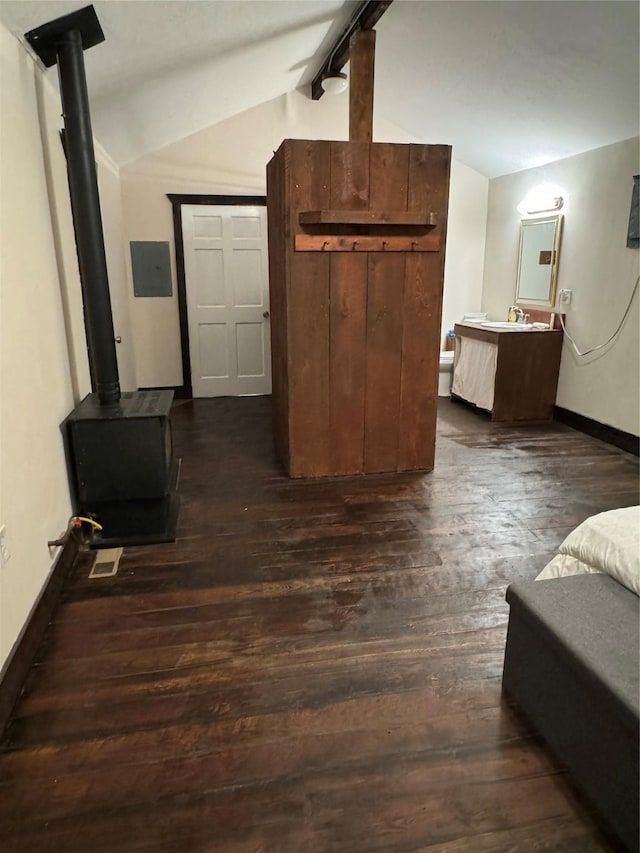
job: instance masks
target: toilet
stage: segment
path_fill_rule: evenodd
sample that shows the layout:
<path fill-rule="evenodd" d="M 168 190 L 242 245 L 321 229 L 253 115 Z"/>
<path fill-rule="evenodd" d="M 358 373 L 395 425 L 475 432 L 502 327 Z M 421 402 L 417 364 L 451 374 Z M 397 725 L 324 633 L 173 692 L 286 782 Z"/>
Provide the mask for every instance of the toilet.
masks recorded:
<path fill-rule="evenodd" d="M 454 351 L 441 351 L 440 356 L 438 395 L 439 396 L 449 396 L 451 387 L 452 376 L 454 355 Z"/>

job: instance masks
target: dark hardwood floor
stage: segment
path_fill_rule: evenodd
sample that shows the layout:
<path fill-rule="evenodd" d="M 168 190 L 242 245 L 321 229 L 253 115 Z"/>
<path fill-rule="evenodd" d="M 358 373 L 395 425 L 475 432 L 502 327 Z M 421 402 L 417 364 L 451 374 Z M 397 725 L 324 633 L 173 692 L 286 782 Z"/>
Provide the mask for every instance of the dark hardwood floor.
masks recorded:
<path fill-rule="evenodd" d="M 279 470 L 272 447 L 270 401 L 266 397 L 185 402 L 176 406 L 173 417 L 176 450 L 183 460 L 180 489 L 183 505 L 177 544 L 127 549 L 116 578 L 88 580 L 86 554 L 72 575 L 0 748 L 0 848 L 4 853 L 134 851 L 302 851 L 610 851 L 618 849 L 524 719 L 501 700 L 501 677 L 508 609 L 503 596 L 510 580 L 535 577 L 571 528 L 593 513 L 638 502 L 638 459 L 563 426 L 504 428 L 462 405 L 441 400 L 435 470 L 427 475 L 392 475 L 313 481 L 290 481 Z"/>

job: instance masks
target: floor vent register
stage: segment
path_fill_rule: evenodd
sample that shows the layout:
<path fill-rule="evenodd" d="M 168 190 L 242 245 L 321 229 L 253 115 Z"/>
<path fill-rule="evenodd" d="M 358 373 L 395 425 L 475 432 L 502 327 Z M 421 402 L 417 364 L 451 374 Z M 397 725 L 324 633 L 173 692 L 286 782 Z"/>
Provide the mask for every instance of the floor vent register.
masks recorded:
<path fill-rule="evenodd" d="M 91 570 L 89 574 L 89 579 L 111 577 L 117 574 L 121 557 L 123 552 L 123 548 L 113 548 L 111 549 L 102 549 L 95 552 L 95 559 Z"/>

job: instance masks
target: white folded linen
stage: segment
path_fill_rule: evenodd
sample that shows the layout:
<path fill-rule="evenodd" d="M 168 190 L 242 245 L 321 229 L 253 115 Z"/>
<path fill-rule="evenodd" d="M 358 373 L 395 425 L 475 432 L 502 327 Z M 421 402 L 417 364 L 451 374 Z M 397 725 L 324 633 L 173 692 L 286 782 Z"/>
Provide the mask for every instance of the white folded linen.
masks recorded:
<path fill-rule="evenodd" d="M 491 411 L 494 400 L 495 377 L 497 361 L 497 345 L 492 343 L 477 340 L 465 337 L 459 337 L 456 344 L 458 348 L 451 389 L 454 394 L 486 410 Z"/>

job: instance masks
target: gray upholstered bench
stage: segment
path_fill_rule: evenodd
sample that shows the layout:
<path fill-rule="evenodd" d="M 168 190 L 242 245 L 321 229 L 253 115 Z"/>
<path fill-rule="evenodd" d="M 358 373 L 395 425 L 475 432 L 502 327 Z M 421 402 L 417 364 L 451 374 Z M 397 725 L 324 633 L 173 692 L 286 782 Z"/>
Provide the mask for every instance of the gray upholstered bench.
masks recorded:
<path fill-rule="evenodd" d="M 607 575 L 589 574 L 548 580 L 518 582 L 509 587 L 506 595 L 510 610 L 503 679 L 503 689 L 522 709 L 544 738 L 552 751 L 593 803 L 610 826 L 631 850 L 639 850 L 639 598 Z"/>

